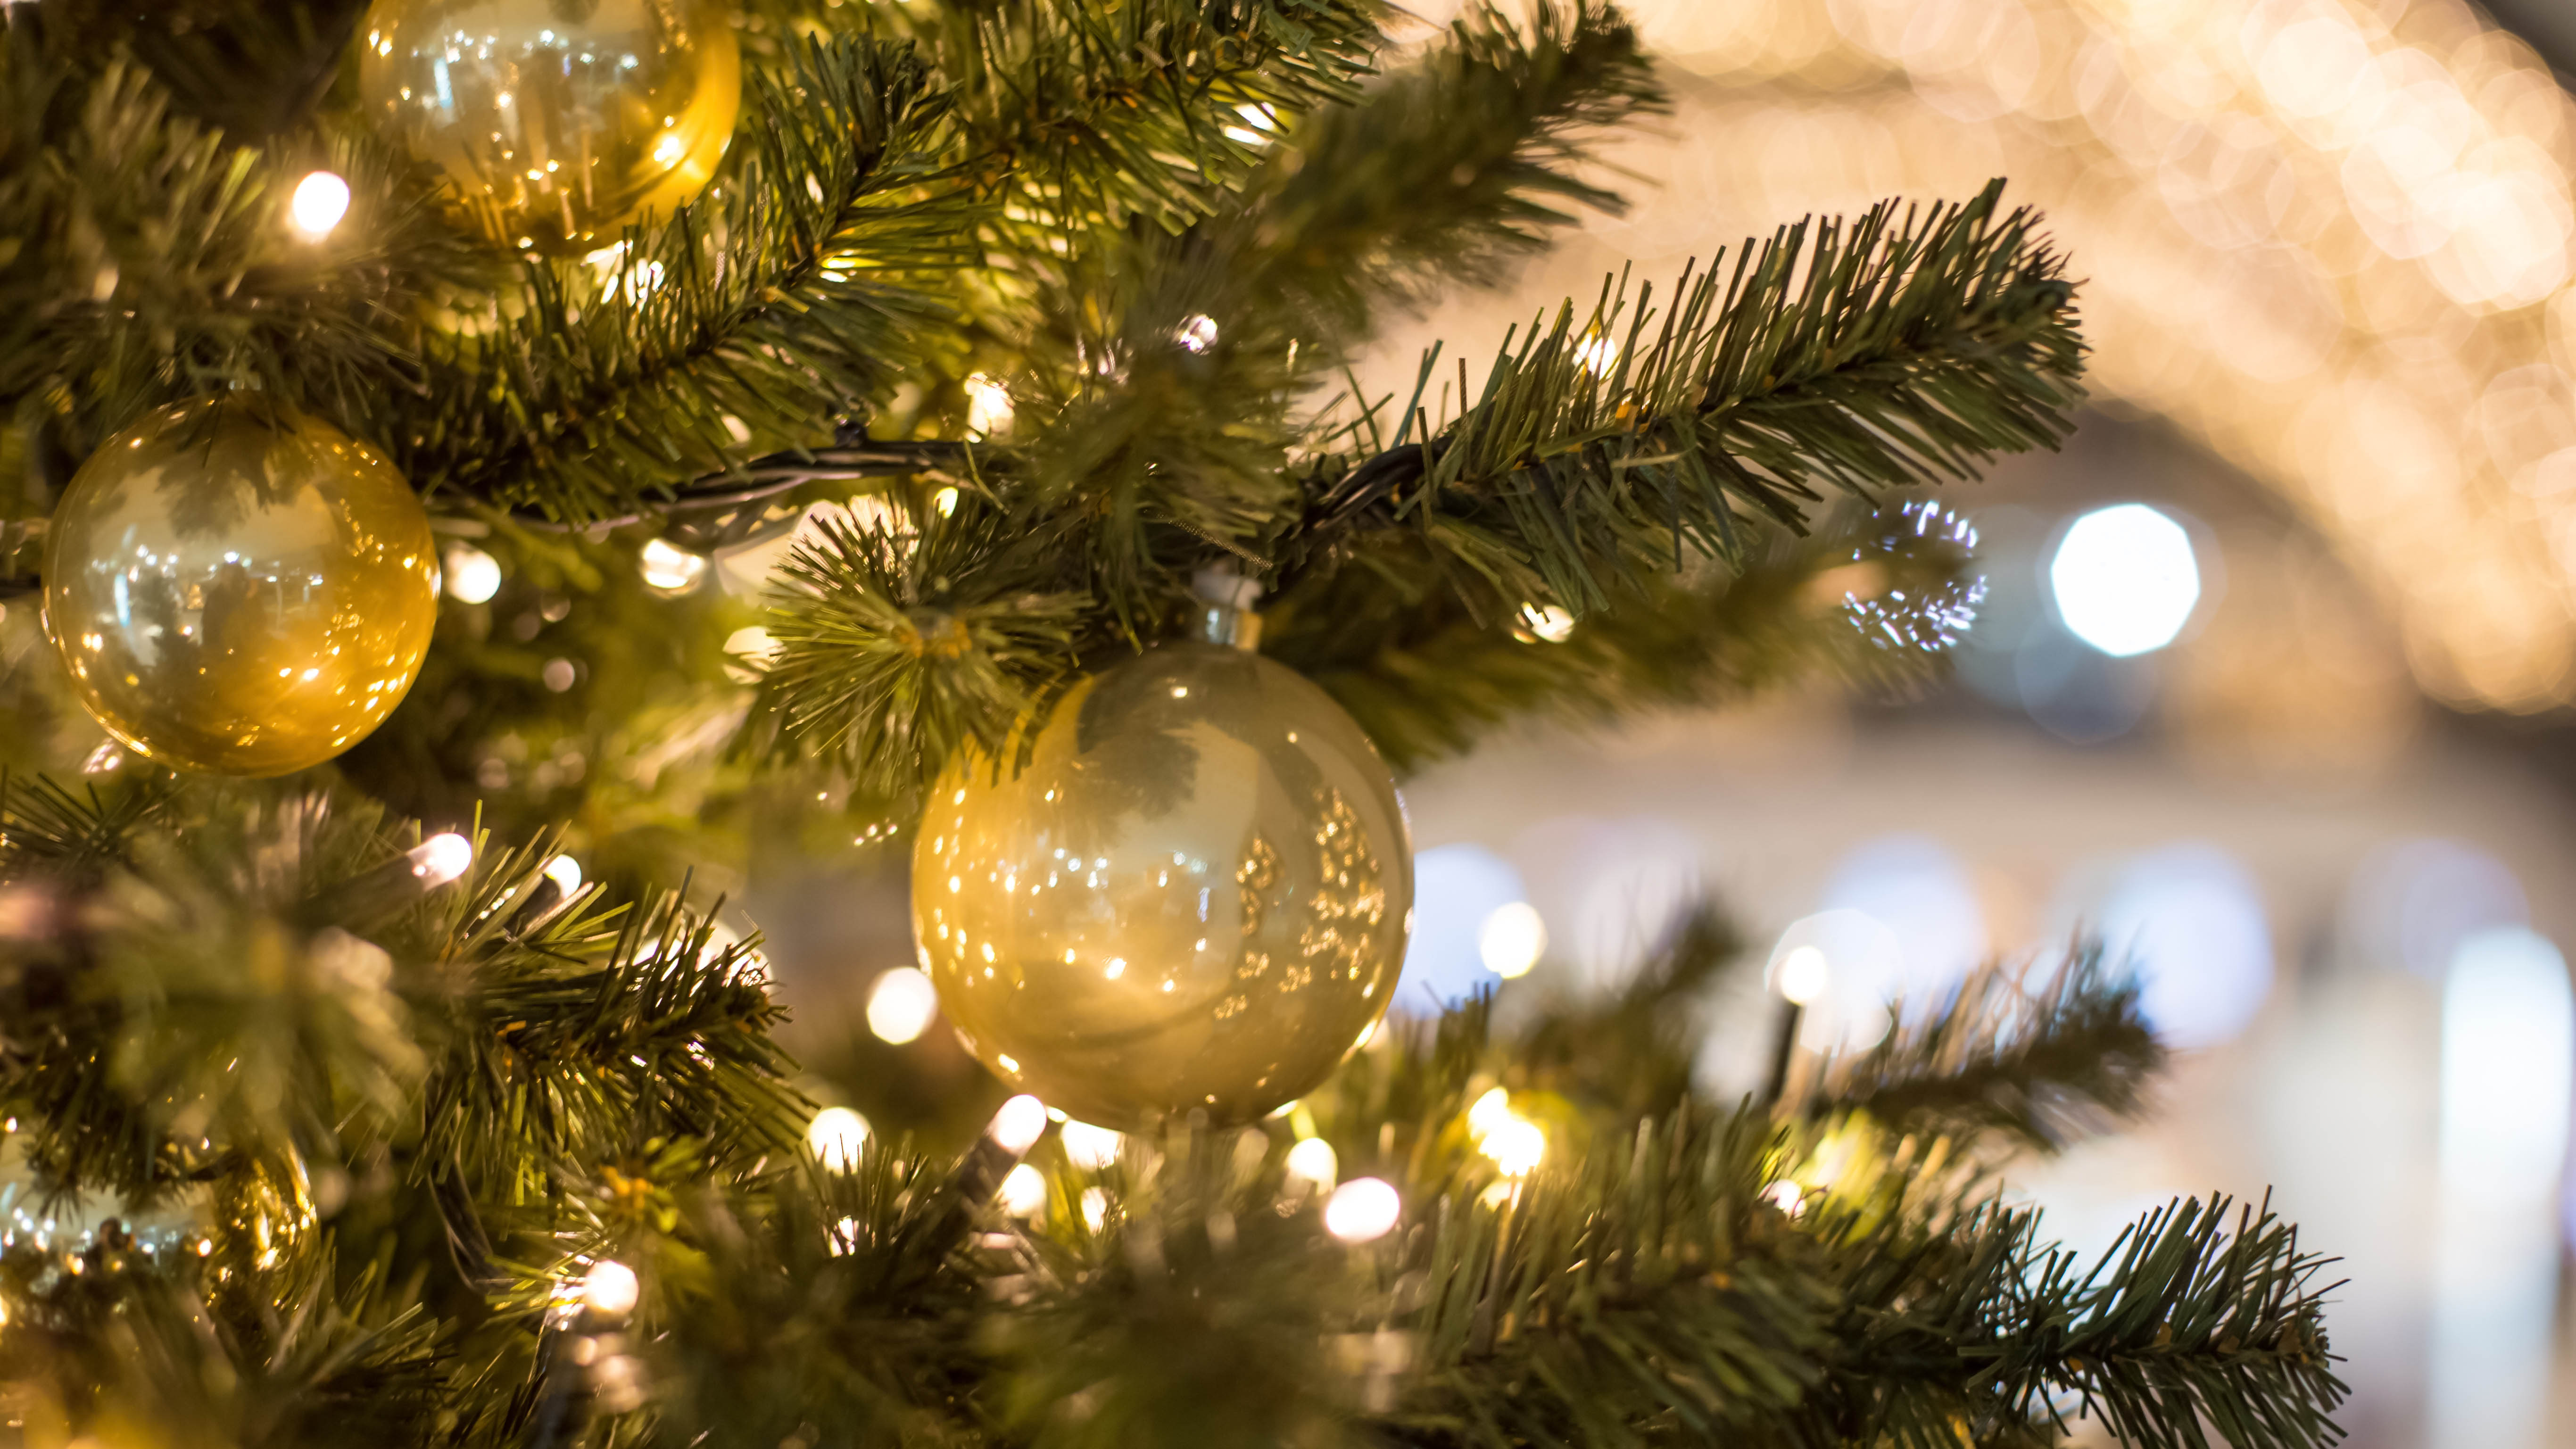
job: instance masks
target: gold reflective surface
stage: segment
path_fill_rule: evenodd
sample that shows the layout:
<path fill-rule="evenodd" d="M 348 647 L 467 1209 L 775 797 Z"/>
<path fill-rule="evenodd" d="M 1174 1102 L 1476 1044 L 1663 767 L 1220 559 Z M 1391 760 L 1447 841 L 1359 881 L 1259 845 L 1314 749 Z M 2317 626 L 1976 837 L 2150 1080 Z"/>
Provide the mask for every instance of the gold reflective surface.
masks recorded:
<path fill-rule="evenodd" d="M 952 764 L 930 800 L 915 849 L 913 887 L 916 940 L 945 1010 L 972 1051 L 1006 1080 L 1083 1121 L 1127 1130 L 1202 1108 L 1217 1122 L 1248 1122 L 1317 1086 L 1383 1012 L 1402 964 L 1413 889 L 1409 833 L 1388 771 L 1348 713 L 1296 672 L 1242 650 L 1188 642 L 1166 646 L 1082 682 L 1063 699 L 1037 737 L 1028 767 L 997 784 L 989 768 Z"/>
<path fill-rule="evenodd" d="M 401 475 L 375 451 L 320 420 L 297 416 L 274 430 L 237 404 L 204 399 L 160 410 L 108 442 L 77 472 L 53 518 L 45 560 L 45 623 L 85 706 L 111 734 L 141 754 L 176 768 L 252 777 L 285 774 L 334 757 L 373 730 L 397 704 L 416 676 L 435 626 L 438 565 L 426 512 Z"/>
<path fill-rule="evenodd" d="M 360 33 L 362 97 L 392 131 L 446 171 L 477 220 L 498 242 L 559 254 L 581 254 L 616 242 L 621 228 L 651 211 L 666 215 L 705 187 L 729 142 L 739 115 L 740 51 L 724 0 L 378 0 Z"/>

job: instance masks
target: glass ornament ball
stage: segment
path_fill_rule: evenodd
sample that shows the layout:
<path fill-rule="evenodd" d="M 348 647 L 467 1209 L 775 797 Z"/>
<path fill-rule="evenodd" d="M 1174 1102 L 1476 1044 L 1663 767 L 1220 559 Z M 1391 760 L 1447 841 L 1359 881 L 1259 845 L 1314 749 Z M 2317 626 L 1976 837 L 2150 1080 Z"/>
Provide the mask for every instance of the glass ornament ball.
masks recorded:
<path fill-rule="evenodd" d="M 740 50 L 726 0 L 377 0 L 360 34 L 361 99 L 385 128 L 445 171 L 478 224 L 501 244 L 556 255 L 578 255 L 611 245 L 625 226 L 651 213 L 665 216 L 705 188 L 729 144 L 740 112 Z"/>
<path fill-rule="evenodd" d="M 114 737 L 138 753 L 177 769 L 247 777 L 282 775 L 333 758 L 375 729 L 403 697 L 419 670 L 435 624 L 440 570 L 427 514 L 406 481 L 379 453 L 320 420 L 294 413 L 265 417 L 236 400 L 201 399 L 159 410 L 107 442 L 76 472 L 51 520 L 44 561 L 45 625 L 83 705 Z"/>
<path fill-rule="evenodd" d="M 1005 1080 L 1084 1122 L 1130 1131 L 1201 1110 L 1217 1123 L 1249 1123 L 1318 1086 L 1382 1016 L 1398 976 L 1410 923 L 1413 877 L 1408 828 L 1389 772 L 1352 717 L 1311 681 L 1243 649 L 1197 642 L 1166 645 L 1079 682 L 1053 707 L 1016 772 L 971 750 L 949 766 L 931 796 L 914 850 L 913 893 L 916 940 L 944 1011 L 972 1052 Z"/>

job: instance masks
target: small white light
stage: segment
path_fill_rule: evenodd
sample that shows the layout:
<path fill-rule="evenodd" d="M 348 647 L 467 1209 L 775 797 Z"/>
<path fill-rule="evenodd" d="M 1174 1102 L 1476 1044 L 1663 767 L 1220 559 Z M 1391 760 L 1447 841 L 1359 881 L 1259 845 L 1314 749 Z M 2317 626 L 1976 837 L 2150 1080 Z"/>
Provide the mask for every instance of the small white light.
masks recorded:
<path fill-rule="evenodd" d="M 1524 642 L 1543 640 L 1553 643 L 1563 643 L 1569 638 L 1577 622 L 1571 613 L 1558 605 L 1525 604 L 1519 616 L 1519 630 Z"/>
<path fill-rule="evenodd" d="M 444 589 L 451 598 L 466 604 L 483 604 L 496 595 L 503 580 L 503 571 L 497 559 L 481 549 L 465 544 L 452 544 L 444 554 Z"/>
<path fill-rule="evenodd" d="M 352 193 L 344 179 L 330 171 L 315 171 L 303 178 L 292 195 L 289 211 L 293 225 L 310 240 L 318 241 L 328 236 L 342 220 L 349 208 Z"/>
<path fill-rule="evenodd" d="M 953 516 L 959 500 L 959 490 L 953 486 L 945 486 L 935 491 L 932 501 L 935 511 L 943 518 Z"/>
<path fill-rule="evenodd" d="M 1343 1184 L 1332 1192 L 1323 1212 L 1325 1230 L 1346 1243 L 1365 1243 L 1384 1236 L 1393 1229 L 1401 1217 L 1402 1201 L 1395 1188 L 1379 1178 L 1362 1177 Z"/>
<path fill-rule="evenodd" d="M 1776 984 L 1784 999 L 1801 1006 L 1809 1005 L 1824 995 L 1830 984 L 1830 966 L 1823 952 L 1813 945 L 1802 945 L 1792 949 L 1781 958 L 1775 973 Z"/>
<path fill-rule="evenodd" d="M 2076 519 L 2060 541 L 2049 565 L 2050 589 L 2060 617 L 2075 636 L 2107 656 L 2129 657 L 2164 648 L 2179 635 L 2200 599 L 2201 580 L 2189 535 L 2175 520 L 2148 505 L 2131 503 L 2096 510 Z"/>
<path fill-rule="evenodd" d="M 1184 349 L 1195 354 L 1203 354 L 1215 345 L 1219 337 L 1219 327 L 1214 319 L 1204 314 L 1193 314 L 1182 323 L 1175 333 L 1175 341 Z"/>
<path fill-rule="evenodd" d="M 1290 1180 L 1311 1184 L 1316 1190 L 1330 1191 L 1337 1182 L 1338 1166 L 1337 1155 L 1329 1143 L 1320 1138 L 1307 1138 L 1296 1143 L 1285 1156 L 1285 1171 Z"/>
<path fill-rule="evenodd" d="M 867 1020 L 872 1034 L 889 1044 L 902 1045 L 920 1038 L 936 1018 L 938 1011 L 936 988 L 929 977 L 917 968 L 900 967 L 881 974 L 871 988 L 866 1009 Z"/>
<path fill-rule="evenodd" d="M 543 870 L 544 876 L 555 884 L 563 897 L 569 898 L 579 892 L 584 882 L 584 874 L 577 860 L 568 854 L 558 854 L 547 863 Z"/>
<path fill-rule="evenodd" d="M 1116 1131 L 1069 1119 L 1063 1126 L 1060 1136 L 1068 1161 L 1077 1167 L 1095 1171 L 1107 1167 L 1118 1159 L 1123 1149 L 1124 1137 Z"/>
<path fill-rule="evenodd" d="M 1546 949 L 1547 937 L 1544 921 L 1539 912 L 1527 902 L 1510 902 L 1488 913 L 1478 932 L 1478 950 L 1481 961 L 1495 975 L 1509 980 L 1528 974 Z"/>
<path fill-rule="evenodd" d="M 640 1300 L 640 1282 L 636 1273 L 629 1267 L 614 1260 L 603 1259 L 592 1265 L 584 1281 L 582 1300 L 588 1308 L 606 1316 L 621 1317 L 631 1312 Z"/>
<path fill-rule="evenodd" d="M 1508 1177 L 1523 1177 L 1535 1169 L 1544 1156 L 1546 1148 L 1545 1134 L 1536 1124 L 1514 1117 L 1496 1125 L 1479 1143 L 1479 1150 L 1497 1165 Z"/>
<path fill-rule="evenodd" d="M 998 1109 L 987 1131 L 998 1146 L 1015 1155 L 1025 1153 L 1044 1133 L 1049 1122 L 1045 1105 L 1036 1096 L 1024 1093 L 1012 1097 Z"/>
<path fill-rule="evenodd" d="M 999 1194 L 1003 1209 L 1012 1216 L 1025 1217 L 1035 1215 L 1045 1207 L 1048 1195 L 1045 1179 L 1037 1170 L 1025 1163 L 1014 1167 L 1001 1184 Z"/>
<path fill-rule="evenodd" d="M 827 1107 L 818 1112 L 810 1124 L 806 1137 L 809 1148 L 826 1167 L 835 1171 L 849 1171 L 858 1164 L 871 1130 L 866 1118 L 845 1107 Z"/>
<path fill-rule="evenodd" d="M 1096 1233 L 1106 1224 L 1109 1206 L 1108 1192 L 1098 1186 L 1084 1189 L 1080 1201 L 1082 1214 L 1087 1228 Z"/>
<path fill-rule="evenodd" d="M 754 625 L 735 630 L 725 639 L 722 648 L 731 661 L 725 666 L 728 676 L 741 683 L 756 683 L 763 669 L 776 654 L 777 646 L 773 637 L 765 627 Z"/>
<path fill-rule="evenodd" d="M 1593 334 L 1578 342 L 1572 356 L 1579 367 L 1596 376 L 1606 376 L 1614 369 L 1621 354 L 1620 343 L 1607 335 Z"/>
<path fill-rule="evenodd" d="M 667 595 L 685 594 L 696 588 L 708 570 L 708 560 L 702 556 L 680 548 L 663 539 L 658 538 L 647 541 L 639 554 L 640 571 L 649 588 Z"/>
<path fill-rule="evenodd" d="M 999 433 L 1008 429 L 1014 417 L 1014 405 L 1006 388 L 1001 382 L 983 373 L 976 373 L 965 379 L 963 386 L 968 398 L 967 428 L 972 435 L 980 437 Z"/>
<path fill-rule="evenodd" d="M 1481 1138 L 1515 1117 L 1510 1108 L 1507 1090 L 1497 1086 L 1484 1094 L 1469 1108 L 1468 1121 L 1471 1134 Z"/>
<path fill-rule="evenodd" d="M 1796 1216 L 1804 1205 L 1804 1195 L 1796 1183 L 1786 1180 L 1771 1183 L 1763 1192 L 1762 1197 L 1787 1215 Z"/>
<path fill-rule="evenodd" d="M 414 875 L 428 888 L 438 887 L 458 879 L 472 866 L 473 848 L 466 836 L 450 832 L 433 836 L 408 853 Z"/>

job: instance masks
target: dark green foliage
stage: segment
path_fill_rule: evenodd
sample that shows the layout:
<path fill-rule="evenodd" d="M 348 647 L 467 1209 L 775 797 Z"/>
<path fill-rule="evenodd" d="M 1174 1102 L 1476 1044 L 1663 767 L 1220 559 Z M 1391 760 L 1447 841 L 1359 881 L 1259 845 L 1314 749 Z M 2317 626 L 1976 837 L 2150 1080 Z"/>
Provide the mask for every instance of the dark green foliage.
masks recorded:
<path fill-rule="evenodd" d="M 15 589 L 59 490 L 99 441 L 161 403 L 236 388 L 327 416 L 396 456 L 456 539 L 478 539 L 510 574 L 490 603 L 450 605 L 421 685 L 379 737 L 324 774 L 274 785 L 187 783 L 105 748 L 84 785 L 0 780 L 0 1112 L 29 1190 L 0 1264 L 0 1379 L 31 1438 L 173 1445 L 966 1449 L 1007 1446 L 2043 1446 L 2079 1402 L 2149 1449 L 2313 1449 L 2339 1399 L 2306 1259 L 2278 1223 L 2180 1204 L 2082 1274 L 1991 1191 L 2003 1147 L 2051 1148 L 2133 1110 L 2159 1056 L 2130 986 L 2089 952 L 2033 988 L 1996 972 L 1780 1104 L 1712 1102 L 1692 1073 L 1711 987 L 1738 951 L 1722 918 L 1696 911 L 1611 999 L 1493 1002 L 1387 1031 L 1282 1119 L 1132 1138 L 1105 1168 L 1040 1143 L 1046 1211 L 1014 1220 L 992 1202 L 1012 1157 L 987 1137 L 954 1159 L 876 1140 L 847 1168 L 817 1164 L 757 946 L 646 879 L 790 796 L 879 849 L 922 784 L 966 749 L 991 755 L 1079 674 L 1173 635 L 1212 565 L 1270 590 L 1269 648 L 1343 699 L 1399 767 L 1459 750 L 1506 720 L 1721 702 L 1816 668 L 1874 681 L 1919 672 L 1977 604 L 1968 531 L 1910 491 L 2064 433 L 2083 356 L 2060 259 L 1998 196 L 1790 228 L 1658 293 L 1617 280 L 1506 341 L 1480 377 L 1429 358 L 1410 398 L 1336 396 L 1381 320 L 1452 280 L 1493 281 L 1578 210 L 1620 206 L 1581 166 L 1602 131 L 1661 113 L 1664 94 L 1625 17 L 1595 0 L 1545 4 L 1527 25 L 1479 7 L 1418 52 L 1388 48 L 1364 0 L 745 0 L 745 123 L 709 192 L 590 264 L 524 259 L 456 224 L 434 174 L 378 142 L 339 62 L 355 3 L 0 6 L 0 502 Z M 727 545 L 825 499 L 849 504 L 779 574 L 758 691 L 731 680 L 717 645 L 757 616 L 719 597 L 659 599 L 631 565 L 645 537 Z M 0 618 L 7 760 L 82 752 L 24 612 Z M 1287 1153 L 1307 1135 L 1402 1193 L 1403 1226 L 1371 1244 L 1337 1242 Z M 319 243 L 279 224 L 295 181 L 324 165 L 350 180 L 350 217 Z M 1514 1180 L 1480 1148 L 1479 1103 L 1537 1123 L 1545 1159 Z M 453 883 L 415 873 L 425 830 L 470 828 L 476 862 Z M 570 898 L 544 873 L 562 824 L 605 879 Z M 636 1269 L 640 1303 L 583 1302 L 604 1259 Z"/>

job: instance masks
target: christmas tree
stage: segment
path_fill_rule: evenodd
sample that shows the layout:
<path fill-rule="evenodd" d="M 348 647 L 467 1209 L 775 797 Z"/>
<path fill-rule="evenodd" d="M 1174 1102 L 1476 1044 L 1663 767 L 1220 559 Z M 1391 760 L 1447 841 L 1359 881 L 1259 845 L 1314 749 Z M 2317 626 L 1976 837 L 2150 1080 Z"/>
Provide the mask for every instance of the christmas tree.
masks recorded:
<path fill-rule="evenodd" d="M 2338 1438 L 2318 1260 L 2260 1208 L 2182 1200 L 2080 1262 L 1999 1192 L 2001 1171 L 2137 1112 L 2163 1055 L 2116 960 L 2089 945 L 1981 973 L 1862 1051 L 1799 1051 L 1791 1006 L 1765 1093 L 1722 1101 L 1694 1081 L 1708 989 L 1742 954 L 1717 910 L 1692 911 L 1606 999 L 1504 989 L 1433 1020 L 1385 1021 L 1412 877 L 1391 777 L 1514 720 L 1719 702 L 1819 670 L 1878 680 L 1934 667 L 1977 603 L 1971 530 L 1923 490 L 2062 437 L 2080 400 L 2076 289 L 2034 218 L 1985 193 L 1785 226 L 1676 279 L 1612 278 L 1476 362 L 1429 355 L 1409 396 L 1363 396 L 1351 371 L 1383 318 L 1506 269 L 1580 209 L 1619 207 L 1586 149 L 1661 109 L 1656 72 L 1615 8 L 1565 0 L 1399 42 L 1375 0 L 395 0 L 376 5 L 46 0 L 0 9 L 0 588 L 0 1101 L 7 1137 L 0 1371 L 13 1431 L 28 1445 L 2047 1445 L 2085 1416 L 2141 1446 L 2318 1446 Z M 815 1100 L 784 1049 L 764 956 L 702 884 L 763 840 L 878 873 L 912 859 L 920 958 L 992 1078 L 923 1089 L 906 1139 Z"/>

